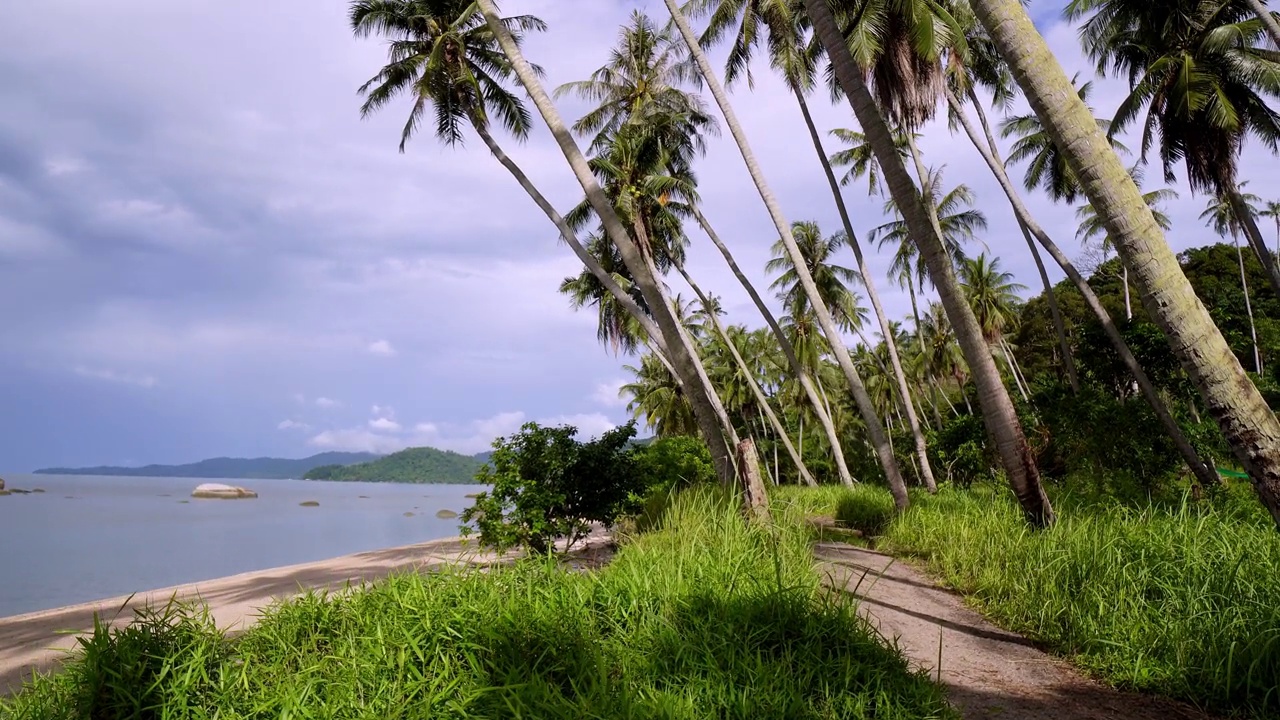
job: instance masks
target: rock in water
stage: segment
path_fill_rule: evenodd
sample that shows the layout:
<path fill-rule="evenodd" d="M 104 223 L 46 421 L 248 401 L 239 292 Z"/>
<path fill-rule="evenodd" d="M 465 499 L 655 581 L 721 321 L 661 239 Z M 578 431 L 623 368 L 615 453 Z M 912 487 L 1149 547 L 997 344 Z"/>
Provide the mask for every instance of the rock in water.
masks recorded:
<path fill-rule="evenodd" d="M 258 497 L 257 493 L 249 489 L 217 483 L 206 483 L 198 486 L 192 493 L 192 497 L 208 499 L 249 499 Z"/>
<path fill-rule="evenodd" d="M 0 477 L 0 490 L 4 490 L 5 488 L 5 482 L 2 477 L 1 479 Z"/>
<path fill-rule="evenodd" d="M 454 511 L 447 509 L 441 509 L 436 513 L 436 517 L 442 519 L 453 519 L 458 517 L 458 513 Z"/>
<path fill-rule="evenodd" d="M 319 507 L 320 503 L 317 501 L 304 501 L 298 504 L 302 507 Z"/>

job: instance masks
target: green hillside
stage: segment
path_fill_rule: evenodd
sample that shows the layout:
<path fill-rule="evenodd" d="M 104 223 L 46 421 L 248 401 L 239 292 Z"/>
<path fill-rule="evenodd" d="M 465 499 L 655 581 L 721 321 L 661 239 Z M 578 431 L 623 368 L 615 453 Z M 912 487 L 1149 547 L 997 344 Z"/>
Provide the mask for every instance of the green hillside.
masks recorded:
<path fill-rule="evenodd" d="M 380 456 L 369 453 L 327 452 L 301 459 L 288 459 L 264 457 L 256 458 L 214 458 L 183 465 L 151 465 L 140 467 L 103 466 L 76 468 L 46 468 L 35 470 L 35 474 L 109 476 L 207 478 L 212 479 L 277 479 L 300 478 L 313 469 L 322 466 L 333 466 L 338 467 L 371 461 Z"/>
<path fill-rule="evenodd" d="M 451 484 L 474 483 L 475 472 L 483 465 L 483 461 L 474 457 L 428 447 L 411 448 L 386 456 L 374 461 L 349 466 L 331 465 L 315 468 L 305 474 L 304 479 L 315 480 L 412 483 L 425 484 Z"/>

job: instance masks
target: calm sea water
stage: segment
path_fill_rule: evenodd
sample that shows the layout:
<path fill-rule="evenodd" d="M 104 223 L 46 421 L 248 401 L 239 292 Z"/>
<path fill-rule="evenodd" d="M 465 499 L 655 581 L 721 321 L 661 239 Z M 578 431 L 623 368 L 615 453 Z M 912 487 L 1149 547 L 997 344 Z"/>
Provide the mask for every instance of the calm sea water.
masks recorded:
<path fill-rule="evenodd" d="M 464 496 L 486 488 L 475 485 L 422 485 L 323 482 L 292 480 L 222 480 L 258 491 L 257 500 L 197 500 L 189 497 L 192 490 L 206 479 L 15 475 L 5 475 L 7 488 L 43 489 L 45 493 L 0 496 L 0 617 L 8 616 L 252 571 L 458 535 L 458 519 L 437 519 L 439 509 L 460 512 L 472 502 Z M 319 507 L 300 507 L 303 501 L 319 501 Z"/>

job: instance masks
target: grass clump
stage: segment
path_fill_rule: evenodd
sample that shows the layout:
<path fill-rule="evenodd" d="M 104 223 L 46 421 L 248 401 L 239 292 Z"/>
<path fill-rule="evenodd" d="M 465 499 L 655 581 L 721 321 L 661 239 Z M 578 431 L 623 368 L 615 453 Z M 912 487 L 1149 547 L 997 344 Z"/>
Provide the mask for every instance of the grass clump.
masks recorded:
<path fill-rule="evenodd" d="M 0 707 L 4 720 L 68 718 L 493 718 L 874 718 L 885 720 L 952 717 L 938 688 L 884 644 L 843 598 L 822 591 L 800 523 L 748 527 L 737 513 L 737 505 L 709 491 L 684 491 L 674 498 L 658 530 L 631 539 L 611 564 L 594 573 L 571 573 L 550 559 L 536 558 L 485 572 L 456 570 L 424 575 L 399 575 L 359 591 L 333 595 L 311 594 L 274 606 L 259 624 L 236 639 L 227 640 L 195 614 L 141 616 L 131 629 L 97 633 L 89 642 L 115 653 L 82 654 L 61 674 L 42 678 Z"/>
<path fill-rule="evenodd" d="M 947 489 L 935 496 L 913 496 L 913 507 L 887 527 L 880 546 L 921 558 L 950 585 L 967 594 L 985 613 L 1004 627 L 1030 635 L 1116 686 L 1168 695 L 1221 711 L 1280 717 L 1280 537 L 1260 514 L 1242 512 L 1230 496 L 1215 504 L 1149 502 L 1137 507 L 1095 495 L 1062 490 L 1053 493 L 1060 520 L 1052 529 L 1037 532 L 1028 528 L 1008 490 L 987 485 L 968 491 Z"/>

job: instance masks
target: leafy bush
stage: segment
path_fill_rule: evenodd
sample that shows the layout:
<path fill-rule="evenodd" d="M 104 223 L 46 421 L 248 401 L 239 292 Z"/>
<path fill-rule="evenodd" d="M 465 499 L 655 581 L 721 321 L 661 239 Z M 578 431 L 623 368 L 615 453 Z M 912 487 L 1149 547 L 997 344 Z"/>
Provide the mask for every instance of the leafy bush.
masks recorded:
<path fill-rule="evenodd" d="M 574 440 L 577 430 L 572 426 L 546 427 L 528 422 L 517 435 L 496 440 L 490 464 L 479 469 L 476 480 L 493 486 L 491 491 L 477 495 L 474 505 L 461 514 L 465 532 L 478 531 L 481 544 L 503 551 L 519 545 L 542 555 L 551 551 L 558 538 L 567 538 L 569 547 L 588 533 L 593 522 L 612 525 L 619 516 L 630 510 L 643 490 L 633 451 L 628 442 L 636 435 L 634 422 L 608 431 L 596 440 L 584 443 Z"/>
<path fill-rule="evenodd" d="M 868 537 L 881 535 L 897 512 L 891 495 L 879 488 L 863 485 L 859 485 L 842 493 L 837 502 L 835 517 L 837 521 L 847 527 L 861 532 Z"/>
<path fill-rule="evenodd" d="M 996 472 L 996 458 L 988 446 L 985 428 L 980 417 L 968 414 L 951 417 L 941 429 L 929 431 L 928 444 L 930 461 L 938 480 L 948 480 L 963 487 L 976 482 L 993 479 Z"/>

